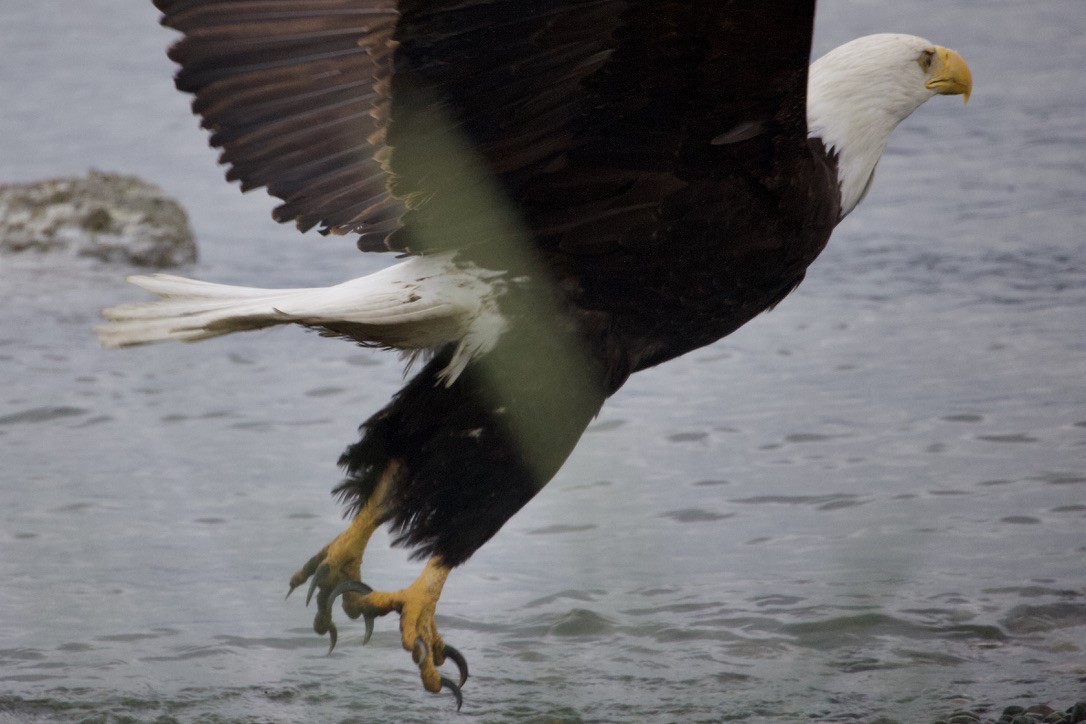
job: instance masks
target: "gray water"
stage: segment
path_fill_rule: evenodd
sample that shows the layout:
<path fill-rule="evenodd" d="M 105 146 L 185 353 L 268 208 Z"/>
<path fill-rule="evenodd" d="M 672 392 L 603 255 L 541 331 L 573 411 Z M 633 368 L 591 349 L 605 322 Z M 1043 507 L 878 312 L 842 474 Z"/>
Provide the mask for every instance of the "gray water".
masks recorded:
<path fill-rule="evenodd" d="M 289 574 L 344 525 L 328 492 L 339 476 L 334 461 L 359 422 L 384 403 L 402 381 L 396 357 L 290 330 L 120 352 L 101 352 L 89 330 L 100 307 L 144 297 L 122 279 L 131 270 L 65 258 L 0 258 L 0 721 L 68 720 L 297 721 L 869 721 L 880 716 L 921 723 L 953 710 L 1045 701 L 1062 708 L 1086 694 L 1086 10 L 1081 0 L 903 2 L 825 1 L 819 10 L 817 53 L 860 34 L 890 30 L 920 34 L 960 50 L 973 66 L 974 100 L 936 98 L 896 131 L 870 197 L 840 229 L 802 287 L 779 308 L 719 344 L 635 377 L 605 408 L 557 479 L 450 579 L 439 609 L 439 626 L 473 665 L 459 717 L 450 697 L 425 694 L 390 618 L 363 649 L 359 625 L 341 621 L 340 644 L 330 657 L 299 597 L 283 600 Z M 99 169 L 138 174 L 164 187 L 190 209 L 203 259 L 183 273 L 213 280 L 269 286 L 327 284 L 376 269 L 389 258 L 359 255 L 347 240 L 302 236 L 269 220 L 270 199 L 227 186 L 162 53 L 172 35 L 158 27 L 151 3 L 126 0 L 37 0 L 0 4 L 0 180 L 32 180 Z M 419 568 L 378 536 L 367 553 L 365 580 L 388 589 L 408 583 Z"/>

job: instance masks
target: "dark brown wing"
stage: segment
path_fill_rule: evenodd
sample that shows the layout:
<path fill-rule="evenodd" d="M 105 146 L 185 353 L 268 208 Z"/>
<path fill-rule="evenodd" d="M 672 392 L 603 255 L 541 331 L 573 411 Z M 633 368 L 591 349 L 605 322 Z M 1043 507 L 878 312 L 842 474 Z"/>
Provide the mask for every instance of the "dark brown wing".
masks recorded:
<path fill-rule="evenodd" d="M 400 4 L 388 140 L 396 194 L 417 199 L 406 230 L 389 240 L 394 248 L 411 249 L 411 224 L 440 227 L 448 234 L 462 204 L 458 192 L 471 174 L 446 161 L 435 175 L 435 160 L 448 139 L 438 138 L 451 127 L 484 162 L 485 171 L 499 174 L 506 194 L 529 222 L 533 236 L 552 235 L 567 253 L 606 251 L 622 239 L 643 240 L 657 228 L 662 204 L 677 191 L 701 179 L 735 173 L 761 178 L 780 174 L 779 157 L 806 152 L 805 96 L 814 3 L 710 0 L 681 2 L 610 0 L 404 0 Z M 467 222 L 458 249 L 478 230 Z"/>
<path fill-rule="evenodd" d="M 814 1 L 690 0 L 683 2 L 619 0 L 401 0 L 387 132 L 392 190 L 408 204 L 402 227 L 385 239 L 362 240 L 361 248 L 416 252 L 448 247 L 491 267 L 511 267 L 510 238 L 522 238 L 542 260 L 572 310 L 592 318 L 581 325 L 611 340 L 637 370 L 723 337 L 788 294 L 826 243 L 837 216 L 836 180 L 822 153 L 812 153 L 806 130 L 806 86 L 814 8 Z"/>
<path fill-rule="evenodd" d="M 211 144 L 223 149 L 220 160 L 229 166 L 228 179 L 240 181 L 244 190 L 263 186 L 285 202 L 273 212 L 278 221 L 295 220 L 302 231 L 320 224 L 322 230 L 343 233 L 365 229 L 379 233 L 396 228 L 400 210 L 387 191 L 386 174 L 373 156 L 379 144 L 381 98 L 375 85 L 386 73 L 392 49 L 389 39 L 397 17 L 393 0 L 154 0 L 164 15 L 162 23 L 185 34 L 168 53 L 181 67 L 176 79 L 178 89 L 195 94 L 193 108 L 211 132 Z"/>
<path fill-rule="evenodd" d="M 181 65 L 177 86 L 196 95 L 194 105 L 235 178 L 247 189 L 263 185 L 285 202 L 274 215 L 306 228 L 361 233 L 360 249 L 415 252 L 450 248 L 491 267 L 515 267 L 510 248 L 530 246 L 575 308 L 602 311 L 628 346 L 660 349 L 641 356 L 651 361 L 721 337 L 788 293 L 823 246 L 836 219 L 835 178 L 806 140 L 805 97 L 814 1 L 686 0 L 156 0 L 166 24 L 186 34 L 170 52 Z"/>

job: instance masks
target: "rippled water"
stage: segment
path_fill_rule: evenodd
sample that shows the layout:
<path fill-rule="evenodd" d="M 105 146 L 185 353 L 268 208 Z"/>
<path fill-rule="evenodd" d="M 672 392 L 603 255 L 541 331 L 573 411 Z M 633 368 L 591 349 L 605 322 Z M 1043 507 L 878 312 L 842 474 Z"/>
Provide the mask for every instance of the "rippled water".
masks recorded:
<path fill-rule="evenodd" d="M 881 715 L 918 723 L 957 708 L 1044 701 L 1063 707 L 1086 693 L 1086 139 L 1086 14 L 1078 0 L 1037 3 L 948 1 L 893 4 L 840 0 L 820 7 L 818 49 L 870 31 L 916 32 L 956 48 L 971 62 L 977 83 L 971 104 L 937 98 L 898 129 L 869 200 L 842 226 L 800 290 L 777 310 L 715 346 L 634 378 L 603 412 L 558 478 L 449 582 L 440 609 L 442 631 L 471 661 L 463 721 L 869 721 Z M 451 697 L 425 694 L 388 618 L 364 650 L 359 626 L 345 624 L 331 657 L 299 599 L 283 600 L 288 575 L 343 525 L 328 491 L 339 477 L 333 462 L 359 423 L 394 392 L 402 375 L 396 359 L 287 329 L 183 346 L 102 353 L 89 333 L 99 307 L 141 296 L 121 282 L 127 270 L 57 259 L 3 258 L 0 275 L 0 721 L 97 719 L 434 721 L 453 718 Z M 225 185 L 184 98 L 173 90 L 153 7 L 124 0 L 40 1 L 0 7 L 0 178 L 23 181 L 99 168 L 141 174 L 179 197 L 191 211 L 204 255 L 193 276 L 270 286 L 330 283 L 378 267 L 341 240 L 303 239 L 267 220 L 271 201 Z M 367 553 L 367 581 L 398 588 L 418 569 L 379 537 Z"/>

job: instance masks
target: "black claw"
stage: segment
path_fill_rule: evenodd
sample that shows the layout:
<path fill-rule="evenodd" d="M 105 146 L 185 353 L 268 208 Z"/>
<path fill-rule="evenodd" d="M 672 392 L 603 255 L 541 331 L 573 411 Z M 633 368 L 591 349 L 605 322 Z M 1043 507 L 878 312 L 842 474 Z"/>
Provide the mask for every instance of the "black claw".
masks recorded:
<path fill-rule="evenodd" d="M 356 592 L 367 596 L 373 589 L 367 585 L 359 581 L 347 580 L 336 586 L 332 591 L 329 597 L 329 605 L 331 605 L 337 597 L 347 592 Z"/>
<path fill-rule="evenodd" d="M 418 665 L 428 657 L 429 653 L 429 646 L 420 637 L 415 639 L 412 651 L 412 657 L 415 664 Z"/>
<path fill-rule="evenodd" d="M 444 650 L 445 656 L 450 659 L 456 664 L 459 671 L 459 684 L 462 688 L 468 678 L 469 673 L 467 661 L 463 655 L 455 648 L 445 643 Z"/>
<path fill-rule="evenodd" d="M 331 570 L 330 564 L 324 563 L 315 570 L 306 598 L 306 605 L 308 606 L 318 585 L 319 581 L 323 579 Z"/>
<path fill-rule="evenodd" d="M 365 627 L 365 631 L 362 643 L 364 646 L 369 642 L 374 630 L 375 617 L 364 612 L 363 615 Z"/>
<path fill-rule="evenodd" d="M 373 589 L 367 585 L 359 581 L 353 581 L 349 580 L 341 583 L 332 590 L 328 600 L 329 607 L 331 607 L 336 598 L 347 592 L 354 592 L 368 595 Z M 365 645 L 369 642 L 374 630 L 375 615 L 368 610 L 369 607 L 363 607 L 362 614 L 365 625 L 365 632 L 362 644 Z"/>
<path fill-rule="evenodd" d="M 456 699 L 457 705 L 457 711 L 459 712 L 462 706 L 463 698 L 460 687 L 455 683 L 446 677 L 440 677 L 440 683 L 441 687 L 447 688 L 452 692 Z"/>
<path fill-rule="evenodd" d="M 334 623 L 329 622 L 329 626 L 328 631 L 330 639 L 329 647 L 327 653 L 330 655 L 336 645 L 338 637 L 337 629 Z"/>

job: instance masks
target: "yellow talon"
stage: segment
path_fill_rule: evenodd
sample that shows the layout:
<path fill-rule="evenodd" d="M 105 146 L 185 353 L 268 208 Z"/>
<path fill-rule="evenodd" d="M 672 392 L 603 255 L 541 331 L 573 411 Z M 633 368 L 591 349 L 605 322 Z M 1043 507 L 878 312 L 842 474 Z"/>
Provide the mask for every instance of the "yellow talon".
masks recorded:
<path fill-rule="evenodd" d="M 366 603 L 385 613 L 395 610 L 401 614 L 400 624 L 402 645 L 405 650 L 411 651 L 419 668 L 423 683 L 427 691 L 438 692 L 441 687 L 441 677 L 436 668 L 435 658 L 440 656 L 440 661 L 444 662 L 444 645 L 437 632 L 435 621 L 436 606 L 449 571 L 437 557 L 432 557 L 417 578 L 407 587 L 395 592 L 373 592 L 366 597 Z"/>
<path fill-rule="evenodd" d="M 326 545 L 292 575 L 287 596 L 308 580 L 312 579 L 306 599 L 307 606 L 316 592 L 318 609 L 314 619 L 314 630 L 319 634 L 329 633 L 331 641 L 329 652 L 335 646 L 337 635 L 336 627 L 331 619 L 332 592 L 340 585 L 347 582 L 359 583 L 361 563 L 365 549 L 372 534 L 384 520 L 383 500 L 390 483 L 398 471 L 398 465 L 394 460 L 388 466 L 366 503 L 356 515 L 346 530 Z M 351 618 L 357 618 L 361 611 L 358 604 L 363 595 L 355 590 L 344 594 L 343 608 Z"/>
<path fill-rule="evenodd" d="M 368 628 L 373 617 L 395 612 L 400 614 L 401 644 L 410 653 L 419 670 L 424 687 L 431 692 L 437 692 L 444 688 L 450 689 L 456 697 L 459 709 L 462 702 L 460 687 L 467 679 L 468 670 L 466 661 L 460 652 L 445 644 L 438 632 L 435 621 L 436 607 L 450 569 L 435 555 L 427 563 L 420 575 L 408 587 L 395 591 L 375 591 L 363 593 L 364 588 L 344 585 L 343 590 L 355 592 L 359 597 L 356 606 L 366 618 Z M 460 674 L 459 684 L 441 675 L 437 669 L 447 658 L 456 663 Z"/>
<path fill-rule="evenodd" d="M 337 641 L 337 629 L 332 620 L 332 605 L 339 596 L 343 597 L 342 607 L 350 618 L 364 617 L 366 629 L 364 643 L 368 642 L 373 629 L 374 619 L 394 611 L 399 613 L 402 645 L 412 656 L 419 669 L 424 688 L 435 693 L 446 687 L 454 693 L 458 710 L 463 702 L 460 688 L 467 679 L 468 669 L 466 661 L 460 652 L 444 643 L 437 631 L 435 620 L 436 607 L 450 569 L 436 556 L 430 558 L 420 575 L 407 587 L 393 592 L 375 591 L 360 581 L 360 572 L 364 551 L 372 534 L 386 519 L 383 502 L 387 489 L 400 467 L 394 460 L 387 468 L 367 501 L 344 532 L 331 541 L 291 576 L 288 594 L 307 581 L 311 581 L 306 604 L 316 595 L 317 609 L 313 624 L 315 632 L 330 635 L 330 653 Z M 441 675 L 437 668 L 449 658 L 458 666 L 459 684 Z"/>

